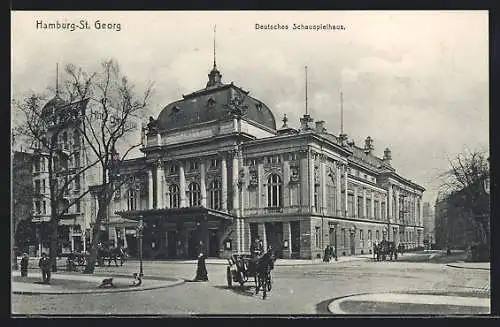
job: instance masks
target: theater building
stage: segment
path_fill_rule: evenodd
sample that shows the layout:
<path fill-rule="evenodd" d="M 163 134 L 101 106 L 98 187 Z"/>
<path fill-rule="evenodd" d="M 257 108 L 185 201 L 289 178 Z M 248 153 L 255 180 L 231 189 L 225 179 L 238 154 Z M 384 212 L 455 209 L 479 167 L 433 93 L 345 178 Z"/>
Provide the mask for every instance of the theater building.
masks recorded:
<path fill-rule="evenodd" d="M 210 257 L 226 257 L 232 253 L 249 252 L 251 242 L 258 235 L 266 247 L 271 246 L 283 258 L 318 258 L 328 244 L 334 245 L 339 255 L 370 254 L 373 242 L 385 239 L 402 243 L 408 248 L 423 246 L 422 196 L 425 188 L 398 174 L 391 164 L 391 152 L 387 147 L 380 158 L 375 155 L 373 140 L 368 136 L 361 147 L 349 142 L 345 134 L 334 135 L 326 131 L 323 120 L 316 121 L 307 113 L 300 118 L 300 129 L 288 127 L 288 117 L 282 117 L 278 123 L 271 109 L 264 103 L 239 86 L 222 82 L 222 76 L 214 63 L 205 87 L 165 106 L 155 120 L 152 116 L 143 136 L 143 157 L 130 160 L 120 169 L 126 181 L 115 197 L 110 212 L 110 222 L 144 219 L 144 256 L 151 258 L 179 258 L 196 257 L 199 251 L 204 251 Z M 129 239 L 128 246 L 133 247 L 134 230 L 121 227 L 114 229 L 112 239 Z"/>

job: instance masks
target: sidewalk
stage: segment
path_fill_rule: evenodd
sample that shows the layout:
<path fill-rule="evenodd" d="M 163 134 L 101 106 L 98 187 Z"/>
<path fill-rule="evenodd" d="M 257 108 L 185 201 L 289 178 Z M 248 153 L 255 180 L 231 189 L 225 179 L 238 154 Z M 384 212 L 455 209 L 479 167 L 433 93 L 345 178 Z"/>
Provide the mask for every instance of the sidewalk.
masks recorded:
<path fill-rule="evenodd" d="M 464 296 L 425 294 L 383 293 L 373 293 L 371 294 L 358 294 L 335 299 L 330 302 L 327 309 L 333 314 L 395 314 L 412 315 L 416 314 L 439 315 L 490 314 L 491 303 L 489 298 L 483 298 Z"/>
<path fill-rule="evenodd" d="M 29 277 L 20 277 L 20 272 L 14 271 L 12 274 L 12 292 L 16 294 L 23 294 L 27 295 L 40 294 L 76 294 L 99 293 L 109 293 L 120 292 L 139 291 L 170 287 L 184 283 L 184 280 L 166 277 L 159 279 L 145 278 L 140 286 L 135 287 L 131 287 L 132 277 L 120 275 L 91 275 L 75 274 L 53 273 L 51 277 L 51 284 L 40 284 L 41 277 L 37 274 L 33 274 Z M 115 288 L 98 288 L 104 278 L 112 278 Z"/>
<path fill-rule="evenodd" d="M 356 255 L 354 256 L 350 256 L 338 257 L 338 261 L 332 260 L 329 263 L 323 262 L 322 258 L 305 260 L 307 259 L 277 259 L 275 263 L 276 266 L 289 266 L 304 265 L 333 264 L 343 262 L 353 261 L 368 260 L 372 258 L 372 255 Z M 197 260 L 193 259 L 194 260 L 146 260 L 142 262 L 152 264 L 170 263 L 175 264 L 185 264 L 196 265 Z M 215 265 L 227 265 L 229 260 L 221 258 L 206 258 L 206 264 Z M 138 259 L 128 259 L 129 262 L 138 262 Z"/>

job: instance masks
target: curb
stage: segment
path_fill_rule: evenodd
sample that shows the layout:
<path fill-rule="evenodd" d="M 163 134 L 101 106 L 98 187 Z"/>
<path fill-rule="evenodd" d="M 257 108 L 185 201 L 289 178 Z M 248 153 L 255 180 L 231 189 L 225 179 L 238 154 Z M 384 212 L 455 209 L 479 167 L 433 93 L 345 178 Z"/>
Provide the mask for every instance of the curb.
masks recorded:
<path fill-rule="evenodd" d="M 47 291 L 12 291 L 12 294 L 27 295 L 60 295 L 83 294 L 94 294 L 109 293 L 132 292 L 136 292 L 150 290 L 172 287 L 180 285 L 186 282 L 185 280 L 178 278 L 173 279 L 173 281 L 169 283 L 165 283 L 158 285 L 145 286 L 137 288 L 132 287 L 128 288 L 124 288 L 114 289 L 113 288 L 107 289 L 100 289 L 78 290 L 69 290 L 53 291 L 49 292 Z"/>
<path fill-rule="evenodd" d="M 451 264 L 446 264 L 446 266 L 454 268 L 465 269 L 482 270 L 489 271 L 492 269 L 490 268 L 473 267 L 468 267 L 455 265 Z"/>
<path fill-rule="evenodd" d="M 347 299 L 366 295 L 387 294 L 400 294 L 405 295 L 418 294 L 432 296 L 440 296 L 438 295 L 450 296 L 448 292 L 438 293 L 437 295 L 435 291 L 428 291 L 422 290 L 415 291 L 411 291 L 375 292 L 369 292 L 342 296 L 323 301 L 316 305 L 316 309 L 318 314 L 342 315 L 359 315 L 355 313 L 346 312 L 340 308 L 340 304 Z M 468 298 L 466 297 L 478 298 L 474 296 L 460 296 L 455 295 L 453 296 Z M 389 315 L 387 314 L 376 314 L 379 315 Z"/>

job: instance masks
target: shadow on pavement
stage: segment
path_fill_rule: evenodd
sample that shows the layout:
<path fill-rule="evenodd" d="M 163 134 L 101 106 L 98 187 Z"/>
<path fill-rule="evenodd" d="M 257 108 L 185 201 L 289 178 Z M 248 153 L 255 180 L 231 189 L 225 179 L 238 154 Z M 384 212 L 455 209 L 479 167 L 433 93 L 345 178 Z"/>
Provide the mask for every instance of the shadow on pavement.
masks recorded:
<path fill-rule="evenodd" d="M 223 286 L 215 286 L 215 288 L 221 289 L 230 290 L 234 293 L 241 295 L 252 297 L 255 295 L 254 288 L 253 286 L 244 286 L 246 285 L 241 286 L 239 285 L 231 287 L 225 285 Z"/>

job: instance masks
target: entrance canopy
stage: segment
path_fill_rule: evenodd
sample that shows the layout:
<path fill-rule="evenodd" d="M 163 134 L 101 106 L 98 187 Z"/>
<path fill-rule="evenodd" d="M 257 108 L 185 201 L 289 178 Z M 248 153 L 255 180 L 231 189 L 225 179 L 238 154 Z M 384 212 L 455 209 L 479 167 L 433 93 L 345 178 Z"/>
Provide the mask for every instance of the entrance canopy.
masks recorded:
<path fill-rule="evenodd" d="M 141 215 L 144 221 L 160 219 L 167 222 L 185 222 L 190 221 L 194 222 L 199 221 L 201 216 L 206 221 L 223 221 L 230 222 L 234 217 L 233 215 L 215 210 L 204 208 L 172 208 L 168 209 L 155 209 L 143 210 L 125 211 L 115 212 L 123 218 L 138 221 L 139 221 Z"/>

